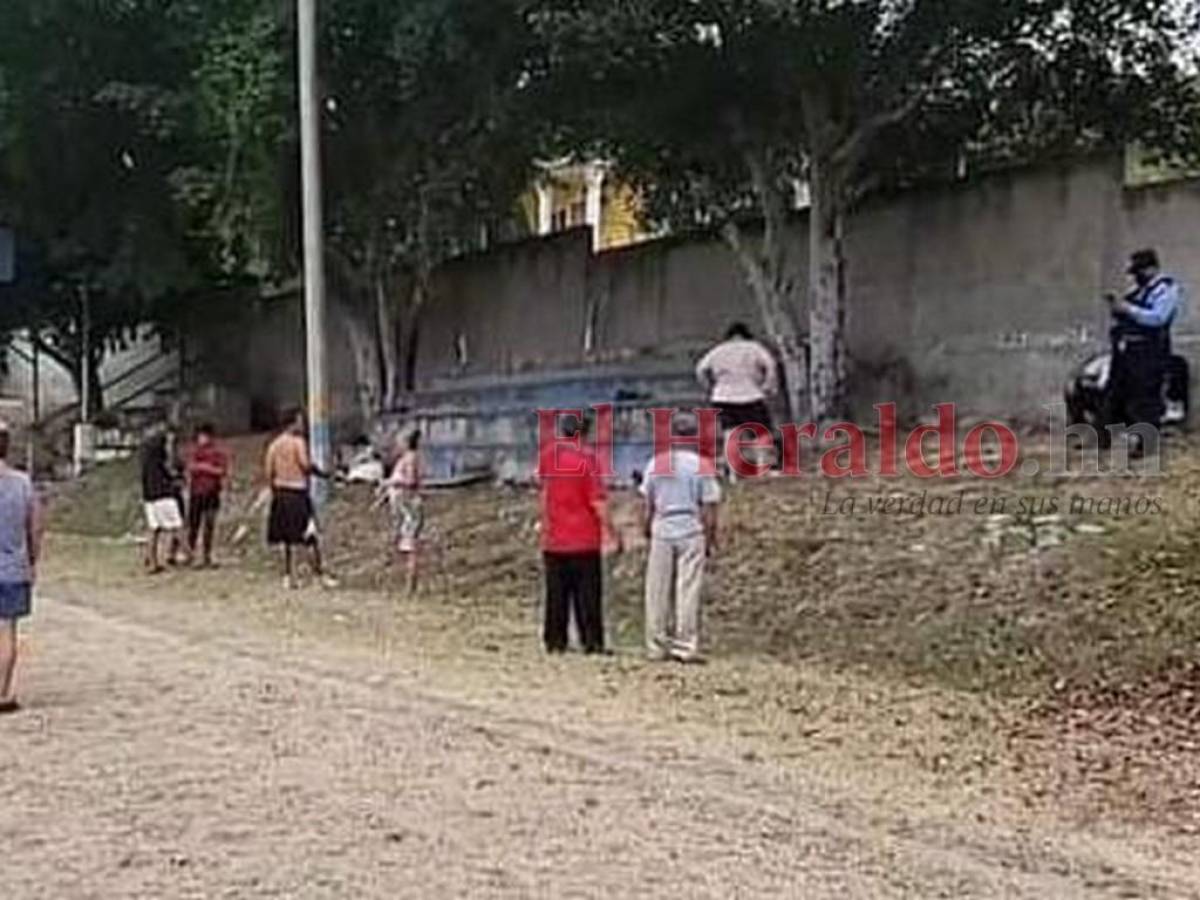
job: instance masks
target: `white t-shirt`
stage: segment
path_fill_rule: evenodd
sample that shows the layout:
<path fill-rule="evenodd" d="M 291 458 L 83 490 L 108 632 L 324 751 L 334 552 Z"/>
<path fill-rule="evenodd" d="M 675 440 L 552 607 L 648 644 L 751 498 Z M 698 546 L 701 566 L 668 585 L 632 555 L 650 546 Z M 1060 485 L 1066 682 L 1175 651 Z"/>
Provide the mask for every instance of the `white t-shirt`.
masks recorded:
<path fill-rule="evenodd" d="M 721 500 L 721 488 L 717 475 L 700 475 L 701 461 L 697 452 L 683 448 L 670 450 L 672 467 L 668 470 L 666 452 L 657 455 L 648 464 L 640 491 L 653 505 L 652 537 L 661 540 L 685 540 L 703 534 L 702 506 L 718 504 Z"/>
<path fill-rule="evenodd" d="M 775 359 L 763 345 L 754 340 L 732 339 L 715 346 L 697 365 L 697 377 L 704 384 L 712 386 L 711 402 L 726 404 L 745 404 L 758 402 L 777 391 L 777 371 Z"/>

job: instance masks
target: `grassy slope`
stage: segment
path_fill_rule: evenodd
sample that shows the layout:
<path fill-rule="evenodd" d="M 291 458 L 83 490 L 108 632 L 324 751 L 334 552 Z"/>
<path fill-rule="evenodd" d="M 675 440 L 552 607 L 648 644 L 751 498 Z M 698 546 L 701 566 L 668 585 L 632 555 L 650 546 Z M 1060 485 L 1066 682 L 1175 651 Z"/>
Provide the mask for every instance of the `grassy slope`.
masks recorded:
<path fill-rule="evenodd" d="M 713 570 L 707 625 L 718 651 L 767 653 L 783 658 L 813 658 L 852 668 L 931 680 L 962 688 L 1044 696 L 1052 685 L 1130 685 L 1193 660 L 1200 637 L 1200 613 L 1195 600 L 1199 575 L 1196 496 L 1200 489 L 1200 458 L 1189 450 L 1173 459 L 1168 478 L 1049 481 L 1019 478 L 993 486 L 974 481 L 837 483 L 807 479 L 768 482 L 734 488 L 726 511 L 728 546 Z M 429 509 L 435 540 L 442 549 L 438 586 L 453 597 L 525 605 L 537 602 L 538 576 L 536 512 L 533 493 L 480 489 L 434 496 Z M 372 509 L 367 488 L 341 488 L 328 514 L 329 554 L 339 573 L 355 586 L 389 589 L 393 579 L 386 565 L 386 516 Z M 53 528 L 98 535 L 136 533 L 140 523 L 135 466 L 122 462 L 99 469 L 81 485 L 61 490 L 52 503 Z M 1043 510 L 1053 497 L 1066 509 L 1073 494 L 1096 499 L 1158 497 L 1164 503 L 1162 516 L 1119 516 L 1097 510 L 1038 527 L 1029 515 L 1000 522 L 972 513 L 977 498 L 1007 496 L 1010 513 L 1036 497 Z M 640 550 L 636 548 L 613 565 L 609 601 L 617 639 L 635 643 L 640 633 Z M 864 512 L 869 498 L 901 494 L 913 497 L 926 490 L 951 500 L 965 489 L 965 514 L 952 516 L 881 515 Z M 226 531 L 242 520 L 252 497 L 262 437 L 234 442 L 240 463 L 234 489 L 226 504 Z M 254 519 L 253 536 L 235 551 L 264 566 L 270 564 L 258 539 L 262 521 Z M 635 499 L 623 494 L 616 500 L 631 543 L 637 545 Z M 854 516 L 823 514 L 828 490 L 837 504 L 853 496 L 858 507 Z M 1031 536 L 1058 530 L 1062 545 L 1030 549 Z"/>
<path fill-rule="evenodd" d="M 970 730 L 1001 735 L 1006 748 L 996 752 L 1035 806 L 1169 825 L 1191 835 L 1200 831 L 1200 664 L 1198 495 L 1200 491 L 1200 453 L 1184 446 L 1171 461 L 1170 474 L 1162 479 L 1015 480 L 989 485 L 969 481 L 832 483 L 806 479 L 737 486 L 725 506 L 727 544 L 711 573 L 706 614 L 711 649 L 718 655 L 813 662 L 805 671 L 839 670 L 863 683 L 924 686 L 947 717 L 969 690 L 999 717 Z M 536 616 L 539 588 L 535 497 L 531 492 L 479 489 L 431 497 L 431 538 L 441 550 L 434 579 L 435 604 L 418 604 L 480 641 L 479 621 L 501 621 L 524 634 Z M 396 581 L 386 563 L 388 524 L 364 487 L 339 490 L 326 517 L 327 549 L 335 569 L 350 586 L 379 593 L 382 602 Z M 122 538 L 141 528 L 135 465 L 111 465 L 51 495 L 51 522 L 57 530 Z M 206 578 L 219 595 L 252 604 L 263 580 L 246 578 L 247 571 L 273 572 L 276 563 L 261 545 L 262 520 L 247 518 L 262 438 L 235 441 L 239 475 L 226 505 L 222 557 L 238 564 Z M 634 547 L 611 566 L 608 599 L 610 627 L 618 643 L 636 648 L 641 637 L 640 580 L 645 550 L 637 546 L 636 503 L 631 495 L 617 495 L 618 514 Z M 952 499 L 965 489 L 968 514 L 951 516 L 871 515 L 864 511 L 868 498 L 925 492 Z M 1149 496 L 1163 501 L 1162 516 L 1124 516 L 1102 507 L 1071 516 L 1068 505 L 1075 494 L 1113 508 Z M 972 513 L 975 499 L 1005 497 L 1013 514 L 1024 499 L 1028 513 L 1001 520 Z M 1054 499 L 1069 512 L 1058 521 L 1036 523 L 1030 501 L 1043 509 Z M 833 490 L 836 505 L 853 496 L 855 515 L 825 515 L 826 492 Z M 905 717 L 885 707 L 873 727 L 892 729 Z M 252 526 L 252 537 L 235 546 L 228 538 L 241 522 Z M 767 703 L 757 692 L 747 703 Z"/>

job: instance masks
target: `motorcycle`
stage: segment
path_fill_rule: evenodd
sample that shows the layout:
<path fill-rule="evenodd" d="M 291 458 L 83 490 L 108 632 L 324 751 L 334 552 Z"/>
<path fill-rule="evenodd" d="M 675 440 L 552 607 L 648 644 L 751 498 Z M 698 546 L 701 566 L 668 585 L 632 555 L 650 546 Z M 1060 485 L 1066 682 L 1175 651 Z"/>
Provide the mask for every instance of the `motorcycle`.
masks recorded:
<path fill-rule="evenodd" d="M 1111 424 L 1106 420 L 1110 404 L 1111 382 L 1113 357 L 1111 352 L 1105 351 L 1090 356 L 1074 370 L 1065 390 L 1065 399 L 1070 425 L 1087 424 L 1099 430 Z M 1186 426 L 1190 411 L 1190 367 L 1186 359 L 1178 354 L 1168 357 L 1163 385 L 1164 407 L 1162 426 Z"/>

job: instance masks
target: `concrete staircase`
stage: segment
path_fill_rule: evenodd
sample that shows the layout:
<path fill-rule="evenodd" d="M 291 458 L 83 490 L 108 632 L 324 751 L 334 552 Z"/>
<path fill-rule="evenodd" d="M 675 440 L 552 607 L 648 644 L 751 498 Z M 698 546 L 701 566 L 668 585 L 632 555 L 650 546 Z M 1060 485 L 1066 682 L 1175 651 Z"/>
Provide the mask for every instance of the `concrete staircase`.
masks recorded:
<path fill-rule="evenodd" d="M 90 453 L 93 462 L 103 462 L 126 457 L 137 451 L 149 426 L 172 417 L 180 400 L 183 374 L 178 351 L 155 348 L 136 358 L 104 384 L 105 409 L 95 418 L 94 445 Z M 33 426 L 34 455 L 39 473 L 66 478 L 74 468 L 74 427 L 79 420 L 80 404 L 72 403 L 54 409 Z"/>

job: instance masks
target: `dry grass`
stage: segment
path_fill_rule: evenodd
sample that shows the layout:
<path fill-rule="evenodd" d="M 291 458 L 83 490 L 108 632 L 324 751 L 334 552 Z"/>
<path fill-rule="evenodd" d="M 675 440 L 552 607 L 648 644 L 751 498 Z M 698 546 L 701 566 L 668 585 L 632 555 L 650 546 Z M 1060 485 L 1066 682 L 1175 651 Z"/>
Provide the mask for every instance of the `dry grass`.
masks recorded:
<path fill-rule="evenodd" d="M 1200 448 L 1178 446 L 1164 478 L 1055 479 L 1015 477 L 992 485 L 970 480 L 940 482 L 777 480 L 735 486 L 725 510 L 726 547 L 712 569 L 706 614 L 712 652 L 728 657 L 760 656 L 840 670 L 855 677 L 952 692 L 968 691 L 1002 703 L 1008 744 L 1003 757 L 1037 799 L 1093 811 L 1118 809 L 1122 818 L 1148 818 L 1190 829 L 1200 824 L 1196 748 L 1200 746 L 1200 678 L 1195 667 L 1200 638 L 1198 511 Z M 513 623 L 528 623 L 540 597 L 536 504 L 533 492 L 484 488 L 433 495 L 428 512 L 437 548 L 430 580 L 446 617 L 468 625 L 480 611 Z M 349 588 L 388 593 L 398 582 L 388 563 L 386 514 L 371 508 L 369 488 L 340 488 L 325 518 L 328 557 Z M 139 517 L 134 468 L 126 463 L 105 468 L 53 498 L 52 521 L 59 530 L 114 537 L 137 532 Z M 618 493 L 615 501 L 631 550 L 611 564 L 608 597 L 610 629 L 619 645 L 638 646 L 641 631 L 640 582 L 643 554 L 637 534 L 635 497 Z M 251 525 L 252 538 L 223 552 L 238 554 L 249 568 L 270 571 L 274 563 L 260 543 L 261 519 L 246 520 L 262 438 L 236 441 L 240 472 L 226 506 L 226 536 L 242 521 Z M 869 501 L 927 493 L 927 501 L 961 502 L 963 511 L 948 515 L 869 512 Z M 1159 501 L 1160 515 L 1125 515 L 1138 499 Z M 1003 498 L 1006 518 L 991 514 Z M 1088 509 L 1070 508 L 1078 496 Z M 1058 516 L 1045 518 L 1057 501 Z"/>
<path fill-rule="evenodd" d="M 1169 476 L 1157 479 L 1010 479 L 993 485 L 965 479 L 931 483 L 873 479 L 845 482 L 783 479 L 735 486 L 725 510 L 726 547 L 713 568 L 708 612 L 711 637 L 720 652 L 760 652 L 786 659 L 815 659 L 857 669 L 935 681 L 970 690 L 1040 695 L 1057 683 L 1125 685 L 1194 661 L 1200 633 L 1197 497 L 1200 492 L 1200 454 L 1189 448 L 1172 456 Z M 465 602 L 532 603 L 538 598 L 537 512 L 533 492 L 481 488 L 432 496 L 429 517 L 438 551 L 433 562 L 435 587 Z M 368 487 L 340 487 L 326 516 L 328 555 L 342 578 L 353 587 L 387 590 L 395 583 L 387 562 L 387 516 L 372 507 Z M 126 462 L 99 469 L 80 486 L 62 490 L 52 502 L 53 527 L 77 533 L 113 536 L 137 533 L 140 515 L 134 466 Z M 611 566 L 610 610 L 618 633 L 632 641 L 639 630 L 641 558 L 634 496 L 618 493 L 615 503 L 632 550 Z M 227 536 L 239 523 L 250 524 L 252 536 L 234 552 L 269 565 L 260 541 L 261 515 L 248 519 L 261 437 L 234 442 L 241 464 L 224 513 Z M 961 509 L 946 515 L 868 511 L 868 504 L 894 497 L 910 504 L 921 496 Z M 1141 498 L 1160 500 L 1162 515 L 1125 515 L 1093 505 L 1126 506 Z M 1072 497 L 1088 498 L 1093 508 L 1071 513 Z M 1003 498 L 1009 518 L 990 515 Z M 1056 501 L 1058 521 L 1040 521 Z"/>

